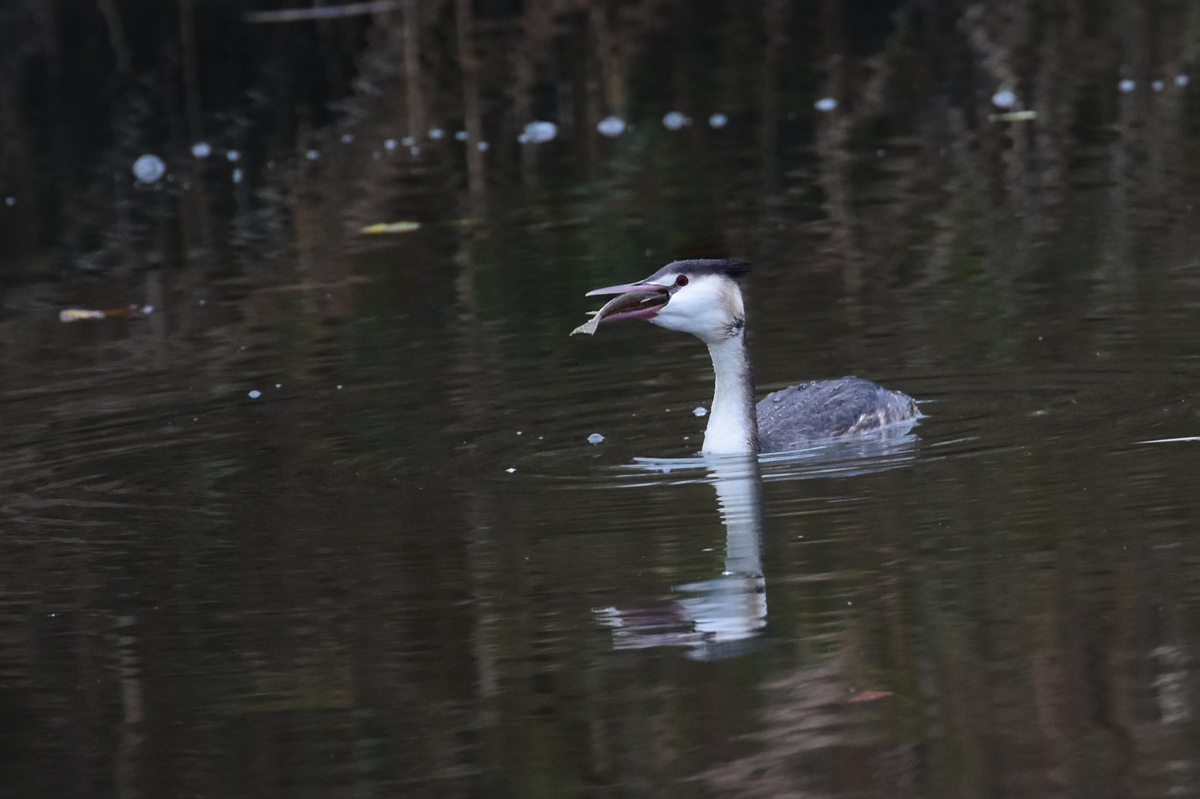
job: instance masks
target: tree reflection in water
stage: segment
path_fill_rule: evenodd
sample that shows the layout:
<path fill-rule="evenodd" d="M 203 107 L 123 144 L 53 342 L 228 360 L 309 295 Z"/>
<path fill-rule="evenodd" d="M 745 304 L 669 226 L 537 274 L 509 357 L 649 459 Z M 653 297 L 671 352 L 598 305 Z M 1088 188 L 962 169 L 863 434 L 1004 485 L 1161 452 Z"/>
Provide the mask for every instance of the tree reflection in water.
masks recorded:
<path fill-rule="evenodd" d="M 4 408 L 0 561 L 0 781 L 15 795 L 293 795 L 296 788 L 439 796 L 616 793 L 745 796 L 1070 795 L 1195 795 L 1196 467 L 1187 440 L 1195 435 L 1197 123 L 1190 73 L 1200 11 L 1196 3 L 736 2 L 665 0 L 403 0 L 329 18 L 279 21 L 283 3 L 22 2 L 0 9 L 0 407 Z M 677 257 L 735 254 L 754 261 L 755 351 L 761 387 L 851 371 L 887 378 L 930 404 L 904 462 L 772 480 L 715 479 L 726 526 L 713 513 L 709 485 L 660 483 L 612 491 L 610 471 L 636 454 L 687 455 L 695 430 L 671 404 L 706 398 L 689 353 L 668 341 L 649 352 L 615 338 L 584 354 L 566 339 L 588 286 Z M 674 605 L 692 644 L 718 620 L 754 646 L 725 659 L 680 658 L 678 649 L 616 650 L 594 607 L 634 608 L 673 585 L 694 589 Z M 146 316 L 60 325 L 60 309 L 154 306 Z M 730 513 L 738 486 L 762 492 L 761 520 Z M 138 181 L 132 167 L 144 154 L 163 159 L 165 176 Z M 533 121 L 554 122 L 551 141 L 518 140 Z M 581 450 L 590 424 L 603 425 L 610 447 Z M 360 232 L 378 222 L 412 222 L 383 237 Z"/>

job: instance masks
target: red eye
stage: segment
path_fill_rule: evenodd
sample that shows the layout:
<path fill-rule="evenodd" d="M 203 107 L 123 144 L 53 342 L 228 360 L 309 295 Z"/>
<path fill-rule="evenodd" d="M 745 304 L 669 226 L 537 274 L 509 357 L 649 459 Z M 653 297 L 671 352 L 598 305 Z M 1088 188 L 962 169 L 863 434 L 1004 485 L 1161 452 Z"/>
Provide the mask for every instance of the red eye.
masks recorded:
<path fill-rule="evenodd" d="M 677 277 L 674 284 L 678 287 L 682 287 L 687 285 L 689 282 L 688 276 L 680 274 Z"/>

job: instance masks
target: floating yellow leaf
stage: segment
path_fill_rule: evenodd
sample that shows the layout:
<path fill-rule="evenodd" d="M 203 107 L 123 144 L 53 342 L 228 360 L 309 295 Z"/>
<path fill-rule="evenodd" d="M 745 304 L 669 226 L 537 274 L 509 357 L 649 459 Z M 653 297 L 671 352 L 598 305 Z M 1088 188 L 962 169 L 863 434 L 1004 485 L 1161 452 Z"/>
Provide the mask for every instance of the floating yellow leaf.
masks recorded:
<path fill-rule="evenodd" d="M 1038 115 L 1036 111 L 1030 110 L 1024 110 L 991 115 L 989 118 L 991 121 L 1008 122 L 1012 122 L 1031 121 L 1036 119 Z"/>
<path fill-rule="evenodd" d="M 60 312 L 59 317 L 60 321 L 65 323 L 88 320 L 98 320 L 116 317 L 140 315 L 147 315 L 153 312 L 153 306 L 147 305 L 141 306 L 131 305 L 121 308 L 98 310 L 74 308 L 65 309 Z"/>
<path fill-rule="evenodd" d="M 367 234 L 408 233 L 421 229 L 421 223 L 413 221 L 401 221 L 390 223 L 377 223 L 362 228 L 361 232 Z"/>

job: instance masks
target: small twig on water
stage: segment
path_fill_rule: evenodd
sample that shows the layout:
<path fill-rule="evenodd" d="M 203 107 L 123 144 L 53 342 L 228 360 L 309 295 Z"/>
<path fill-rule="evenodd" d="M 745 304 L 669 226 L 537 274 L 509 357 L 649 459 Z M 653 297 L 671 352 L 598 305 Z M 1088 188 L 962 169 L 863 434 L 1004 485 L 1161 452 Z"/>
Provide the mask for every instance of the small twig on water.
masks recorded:
<path fill-rule="evenodd" d="M 370 14 L 396 9 L 402 4 L 398 0 L 377 0 L 373 2 L 352 3 L 343 5 L 244 13 L 241 19 L 248 23 L 274 23 L 337 18 Z"/>

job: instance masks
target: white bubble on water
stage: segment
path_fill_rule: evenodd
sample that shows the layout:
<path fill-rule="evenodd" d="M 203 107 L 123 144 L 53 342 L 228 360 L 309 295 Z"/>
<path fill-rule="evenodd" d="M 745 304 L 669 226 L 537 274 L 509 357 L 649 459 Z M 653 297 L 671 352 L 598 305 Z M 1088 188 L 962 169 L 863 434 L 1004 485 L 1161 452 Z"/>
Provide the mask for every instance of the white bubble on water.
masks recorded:
<path fill-rule="evenodd" d="M 814 103 L 814 108 L 819 111 L 826 112 L 830 112 L 836 109 L 838 105 L 838 101 L 834 98 L 830 97 L 826 97 L 818 100 Z"/>
<path fill-rule="evenodd" d="M 691 123 L 690 119 L 682 113 L 677 111 L 671 111 L 664 116 L 662 122 L 667 129 L 673 131 L 678 130 Z"/>
<path fill-rule="evenodd" d="M 438 128 L 432 128 L 428 133 L 428 137 L 432 140 L 439 140 L 444 137 L 445 133 L 442 129 Z"/>
<path fill-rule="evenodd" d="M 523 143 L 530 143 L 535 144 L 549 142 L 556 138 L 558 131 L 556 123 L 545 121 L 534 121 L 526 124 L 517 141 Z"/>
<path fill-rule="evenodd" d="M 1176 86 L 1183 87 L 1187 86 L 1189 84 L 1190 80 L 1189 76 L 1181 74 L 1175 77 L 1174 82 Z"/>
<path fill-rule="evenodd" d="M 720 129 L 725 127 L 728 122 L 727 116 L 722 113 L 718 112 L 710 115 L 708 122 L 710 126 L 715 129 Z"/>
<path fill-rule="evenodd" d="M 1153 91 L 1157 92 L 1161 92 L 1165 87 L 1165 83 L 1161 80 L 1154 80 L 1151 84 Z"/>
<path fill-rule="evenodd" d="M 996 92 L 991 98 L 992 102 L 996 107 L 1005 109 L 1013 107 L 1016 102 L 1016 96 L 1011 90 L 1003 89 Z"/>
<path fill-rule="evenodd" d="M 616 116 L 609 116 L 597 123 L 597 131 L 607 137 L 616 137 L 621 135 L 626 129 L 626 123 L 620 118 Z"/>
<path fill-rule="evenodd" d="M 394 151 L 397 146 L 397 142 L 394 138 L 389 138 L 384 141 L 384 148 L 390 152 Z"/>
<path fill-rule="evenodd" d="M 161 179 L 166 172 L 166 164 L 155 154 L 144 154 L 135 161 L 132 168 L 136 178 L 143 183 L 151 184 Z"/>
<path fill-rule="evenodd" d="M 700 417 L 706 416 L 708 412 L 703 406 L 695 408 L 693 412 L 695 416 Z"/>
<path fill-rule="evenodd" d="M 239 184 L 243 181 L 244 173 L 242 169 L 238 168 L 233 170 L 231 176 L 232 182 L 235 184 Z"/>
<path fill-rule="evenodd" d="M 191 152 L 195 158 L 202 159 L 209 157 L 212 152 L 212 148 L 210 144 L 204 141 L 199 141 L 194 144 L 191 149 Z"/>
<path fill-rule="evenodd" d="M 235 149 L 230 149 L 232 150 L 227 151 L 226 156 L 227 160 L 231 162 L 236 162 L 240 159 L 241 155 L 239 151 Z"/>
<path fill-rule="evenodd" d="M 1119 82 L 1118 87 L 1121 92 L 1126 93 L 1132 92 L 1136 87 L 1136 82 L 1131 79 L 1124 79 Z"/>
<path fill-rule="evenodd" d="M 345 133 L 341 138 L 341 140 L 344 144 L 348 144 L 353 142 L 354 138 L 353 134 L 349 133 Z"/>
<path fill-rule="evenodd" d="M 605 437 L 598 433 L 594 433 L 588 436 L 587 441 L 593 445 L 598 444 L 604 441 Z"/>
<path fill-rule="evenodd" d="M 311 161 L 319 160 L 320 156 L 320 152 L 315 149 L 311 149 L 306 152 L 306 158 Z"/>
<path fill-rule="evenodd" d="M 258 390 L 252 390 L 248 392 L 248 396 L 253 399 L 257 399 L 261 396 L 261 392 Z"/>
<path fill-rule="evenodd" d="M 455 133 L 455 139 L 459 141 L 466 141 L 468 133 L 464 130 L 460 130 Z"/>

